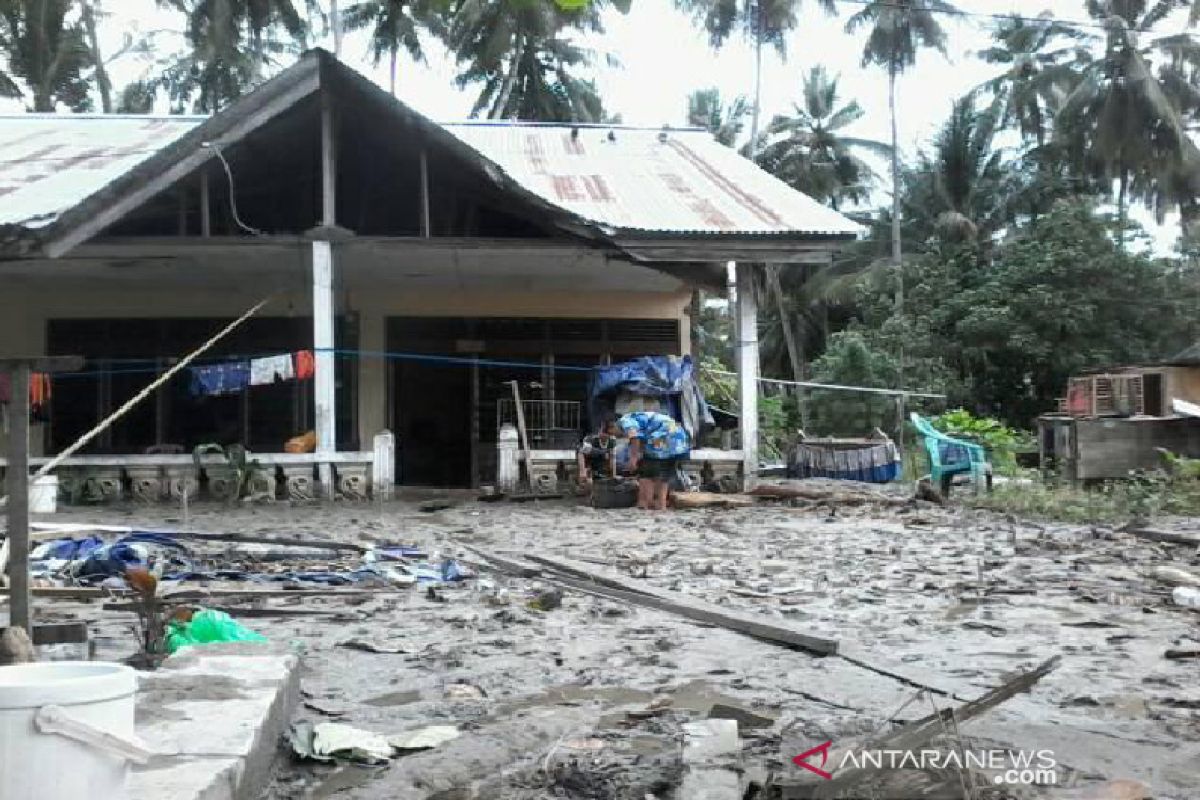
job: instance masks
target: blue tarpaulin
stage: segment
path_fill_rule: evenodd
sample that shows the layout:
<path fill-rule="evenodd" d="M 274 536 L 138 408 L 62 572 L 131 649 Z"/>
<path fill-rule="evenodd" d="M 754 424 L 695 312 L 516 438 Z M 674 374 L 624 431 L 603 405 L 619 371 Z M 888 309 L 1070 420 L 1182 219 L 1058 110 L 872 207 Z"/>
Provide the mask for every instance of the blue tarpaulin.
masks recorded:
<path fill-rule="evenodd" d="M 613 409 L 613 402 L 618 394 L 625 393 L 664 399 L 665 410 L 682 423 L 694 442 L 705 427 L 714 425 L 713 419 L 695 377 L 693 359 L 689 356 L 646 356 L 626 362 L 594 368 L 589 379 L 589 411 L 594 425 Z"/>

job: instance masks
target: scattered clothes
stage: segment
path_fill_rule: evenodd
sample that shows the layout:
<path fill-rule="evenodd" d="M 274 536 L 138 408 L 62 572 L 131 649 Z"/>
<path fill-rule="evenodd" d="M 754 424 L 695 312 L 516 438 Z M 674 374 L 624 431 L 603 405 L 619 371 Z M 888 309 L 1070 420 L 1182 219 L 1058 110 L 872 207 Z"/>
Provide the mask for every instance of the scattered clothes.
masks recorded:
<path fill-rule="evenodd" d="M 328 762 L 341 759 L 368 764 L 387 764 L 392 756 L 392 747 L 385 737 L 342 723 L 324 722 L 314 725 L 310 722 L 302 721 L 293 724 L 288 734 L 288 739 L 294 753 L 301 759 Z"/>
<path fill-rule="evenodd" d="M 425 562 L 411 565 L 411 571 L 416 577 L 419 584 L 426 585 L 435 585 L 446 582 L 458 582 L 475 576 L 468 568 L 453 559 L 444 559 L 440 565 Z"/>
<path fill-rule="evenodd" d="M 168 631 L 165 638 L 165 649 L 168 654 L 172 654 L 185 647 L 223 642 L 267 642 L 265 637 L 241 625 L 226 613 L 211 609 L 200 609 L 191 614 L 190 618 L 173 618 L 168 624 Z"/>
<path fill-rule="evenodd" d="M 459 737 L 460 733 L 457 727 L 452 725 L 434 725 L 397 735 L 388 738 L 388 742 L 395 751 L 417 751 L 431 749 Z"/>
<path fill-rule="evenodd" d="M 312 379 L 315 374 L 315 360 L 313 351 L 305 350 L 294 353 L 295 379 L 300 380 Z"/>
<path fill-rule="evenodd" d="M 418 547 L 407 545 L 385 545 L 369 551 L 362 557 L 365 563 L 372 563 L 378 560 L 390 560 L 397 561 L 415 558 L 424 558 L 427 554 Z"/>
<path fill-rule="evenodd" d="M 193 396 L 218 396 L 239 393 L 245 390 L 249 384 L 250 376 L 250 363 L 246 361 L 238 361 L 190 368 L 192 378 L 190 391 Z"/>
<path fill-rule="evenodd" d="M 250 360 L 250 385 L 253 386 L 273 384 L 277 381 L 283 381 L 292 380 L 295 376 L 293 357 L 289 354 L 285 354 L 254 359 Z"/>

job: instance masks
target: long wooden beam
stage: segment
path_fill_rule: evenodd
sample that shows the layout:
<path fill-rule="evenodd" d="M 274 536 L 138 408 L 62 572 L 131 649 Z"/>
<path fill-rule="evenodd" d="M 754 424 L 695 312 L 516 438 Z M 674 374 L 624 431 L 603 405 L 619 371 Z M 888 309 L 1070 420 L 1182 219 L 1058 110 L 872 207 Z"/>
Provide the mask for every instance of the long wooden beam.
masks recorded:
<path fill-rule="evenodd" d="M 551 568 L 556 574 L 550 577 L 567 585 L 682 616 L 701 623 L 723 627 L 751 636 L 796 647 L 822 655 L 837 654 L 838 642 L 833 639 L 817 636 L 787 624 L 758 615 L 745 614 L 678 593 L 659 590 L 640 582 L 625 579 L 610 573 L 603 573 L 586 564 L 572 560 L 535 554 L 527 554 L 528 560 Z M 490 557 L 487 553 L 480 551 L 485 558 Z"/>

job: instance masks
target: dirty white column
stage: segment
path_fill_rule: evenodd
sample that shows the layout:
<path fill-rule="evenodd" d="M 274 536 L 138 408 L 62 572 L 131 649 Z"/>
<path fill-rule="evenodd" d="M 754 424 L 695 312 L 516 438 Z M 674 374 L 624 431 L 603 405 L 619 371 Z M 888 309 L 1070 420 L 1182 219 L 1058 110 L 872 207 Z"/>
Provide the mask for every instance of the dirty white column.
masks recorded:
<path fill-rule="evenodd" d="M 758 386 L 759 370 L 759 351 L 757 321 L 757 299 L 755 294 L 753 265 L 739 262 L 736 266 L 736 349 L 735 356 L 738 379 L 739 414 L 739 427 L 743 457 L 743 469 L 745 488 L 751 489 L 756 479 L 759 462 Z"/>
<path fill-rule="evenodd" d="M 336 405 L 335 356 L 333 351 L 335 344 L 334 292 L 334 268 L 332 243 L 325 241 L 314 241 L 312 247 L 312 276 L 313 342 L 315 357 L 314 391 L 315 395 L 315 427 L 318 457 L 336 452 Z M 318 475 L 322 493 L 331 499 L 334 492 L 332 469 L 329 461 L 318 458 Z"/>

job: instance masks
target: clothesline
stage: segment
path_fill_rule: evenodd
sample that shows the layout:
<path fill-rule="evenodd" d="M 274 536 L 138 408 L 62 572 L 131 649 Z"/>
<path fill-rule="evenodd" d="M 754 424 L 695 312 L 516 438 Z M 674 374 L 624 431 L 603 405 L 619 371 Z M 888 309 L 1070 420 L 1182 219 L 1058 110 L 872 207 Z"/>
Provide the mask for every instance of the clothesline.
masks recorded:
<path fill-rule="evenodd" d="M 331 352 L 336 356 L 345 358 L 375 359 L 489 367 L 500 367 L 517 369 L 544 370 L 559 372 L 591 372 L 594 367 L 503 360 L 466 356 L 452 356 L 396 351 L 378 351 L 332 348 L 317 348 L 307 351 L 314 353 Z M 165 367 L 156 365 L 163 359 L 93 359 L 108 362 L 157 364 L 154 366 L 87 370 L 54 374 L 54 379 L 65 379 L 127 374 L 155 374 L 164 371 Z M 249 356 L 238 355 L 197 361 L 200 365 L 226 364 L 275 357 L 279 354 L 272 353 Z"/>

